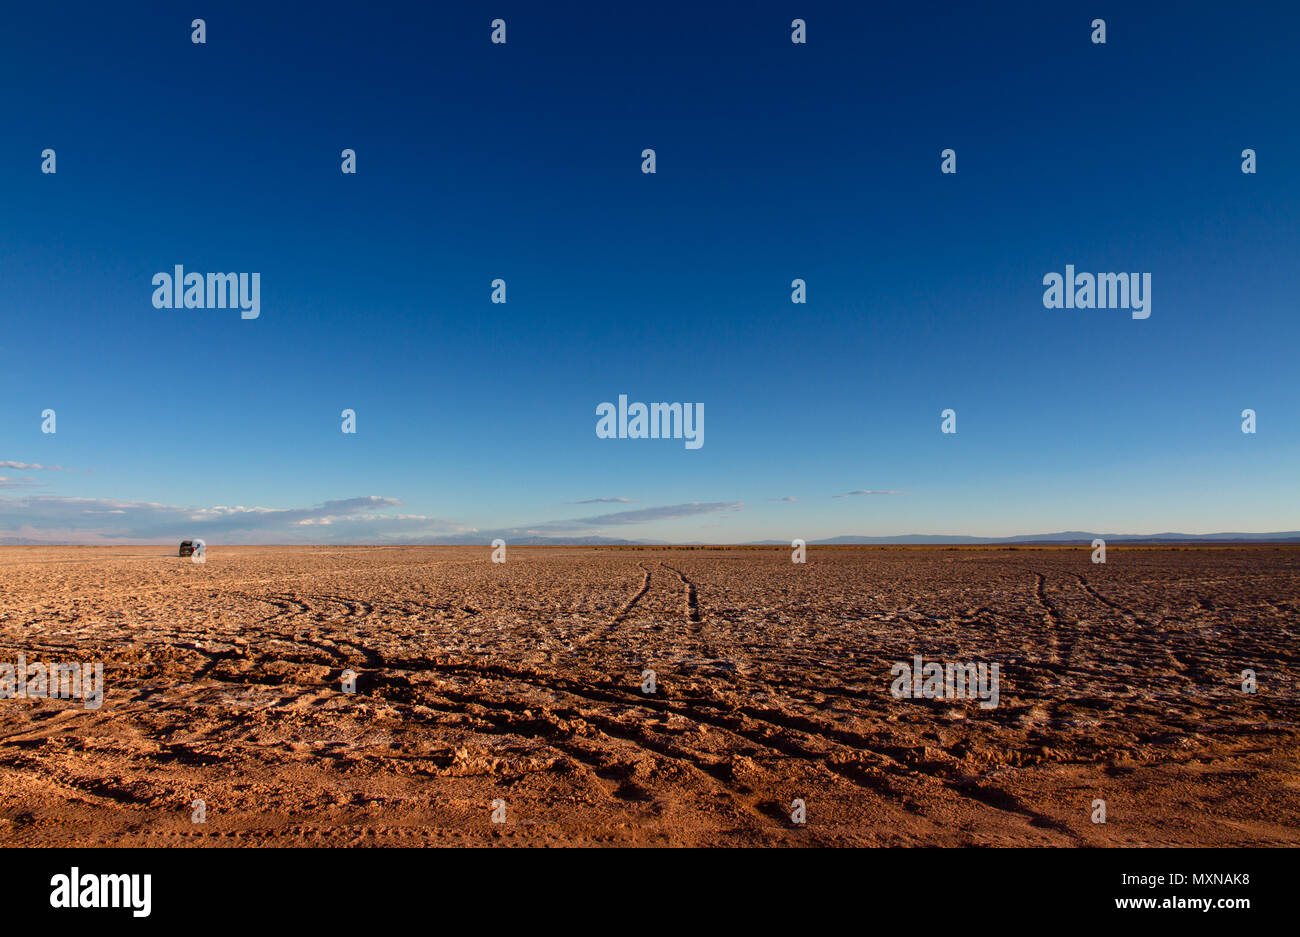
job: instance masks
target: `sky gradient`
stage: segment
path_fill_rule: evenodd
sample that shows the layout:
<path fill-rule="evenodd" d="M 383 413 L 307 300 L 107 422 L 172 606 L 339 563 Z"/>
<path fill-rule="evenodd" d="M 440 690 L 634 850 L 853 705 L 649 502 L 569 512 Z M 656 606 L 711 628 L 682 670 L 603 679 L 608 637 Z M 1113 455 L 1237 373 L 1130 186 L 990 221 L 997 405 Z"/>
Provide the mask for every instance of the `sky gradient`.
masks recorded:
<path fill-rule="evenodd" d="M 453 4 L 450 8 L 255 4 L 24 5 L 7 12 L 0 52 L 0 541 L 418 542 L 450 536 L 585 536 L 715 542 L 917 533 L 999 536 L 1070 529 L 1135 533 L 1298 530 L 1300 167 L 1300 7 L 1283 5 L 1013 3 L 885 9 L 801 2 L 700 11 L 693 5 Z M 1123 309 L 1044 309 L 1043 276 L 1065 269 L 1151 273 L 1151 318 L 1136 321 Z M 596 406 L 623 393 L 634 401 L 703 402 L 706 442 L 596 438 Z M 153 308 L 151 277 L 180 263 L 191 272 L 260 272 L 262 312 Z M 807 45 L 790 43 L 793 17 L 807 20 Z M 206 18 L 207 44 L 190 42 L 192 17 Z M 1107 44 L 1089 41 L 1095 16 L 1107 18 Z M 507 44 L 489 42 L 493 18 L 507 20 Z M 940 173 L 940 150 L 956 150 L 957 174 Z M 793 278 L 807 280 L 807 304 L 790 303 Z M 1241 173 L 1241 150 L 1257 150 L 1258 173 Z M 340 173 L 342 149 L 356 150 L 358 173 Z M 57 174 L 40 173 L 44 148 L 57 150 Z M 944 408 L 957 411 L 957 434 L 939 432 Z M 357 411 L 357 434 L 340 432 L 342 409 Z M 1244 408 L 1257 411 L 1258 433 L 1240 432 Z M 657 173 L 641 173 L 643 148 L 656 149 Z M 507 281 L 507 304 L 489 301 L 496 277 Z M 57 433 L 41 433 L 44 409 L 57 411 Z"/>

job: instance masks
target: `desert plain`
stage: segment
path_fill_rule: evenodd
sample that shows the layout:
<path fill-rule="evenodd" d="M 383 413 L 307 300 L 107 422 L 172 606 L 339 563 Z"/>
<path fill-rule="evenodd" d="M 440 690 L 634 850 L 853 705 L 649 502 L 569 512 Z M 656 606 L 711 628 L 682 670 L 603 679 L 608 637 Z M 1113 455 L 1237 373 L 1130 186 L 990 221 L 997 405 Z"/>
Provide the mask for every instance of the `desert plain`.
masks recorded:
<path fill-rule="evenodd" d="M 1110 547 L 1105 565 L 1092 563 L 1088 548 L 810 547 L 801 565 L 783 548 L 509 547 L 505 563 L 492 563 L 490 547 L 208 547 L 204 564 L 179 557 L 173 546 L 0 547 L 0 661 L 103 663 L 103 703 L 33 697 L 0 699 L 0 845 L 293 846 L 551 845 L 1079 846 L 1300 845 L 1299 546 Z M 923 660 L 1000 664 L 997 707 L 971 699 L 894 698 L 891 666 Z"/>

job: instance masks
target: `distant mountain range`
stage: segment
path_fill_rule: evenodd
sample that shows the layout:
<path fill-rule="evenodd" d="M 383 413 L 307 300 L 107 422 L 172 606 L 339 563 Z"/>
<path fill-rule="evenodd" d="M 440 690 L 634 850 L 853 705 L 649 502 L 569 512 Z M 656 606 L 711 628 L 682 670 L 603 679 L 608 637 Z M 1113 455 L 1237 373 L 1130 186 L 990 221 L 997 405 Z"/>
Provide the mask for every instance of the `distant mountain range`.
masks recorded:
<path fill-rule="evenodd" d="M 1152 534 L 1122 534 L 1079 531 L 1065 531 L 1054 533 L 1016 535 L 1005 537 L 982 537 L 959 535 L 929 535 L 915 534 L 879 537 L 849 535 L 809 541 L 807 545 L 884 545 L 1043 544 L 1088 544 L 1099 538 L 1108 542 L 1145 543 L 1189 543 L 1300 542 L 1300 531 L 1261 533 L 1228 532 L 1204 534 L 1190 534 L 1173 532 Z M 600 537 L 551 538 L 537 536 L 507 540 L 510 545 L 526 545 L 697 546 L 713 545 L 698 541 L 676 543 L 662 540 L 630 540 Z M 451 545 L 478 545 L 483 541 L 459 535 L 428 542 Z M 765 540 L 736 544 L 742 546 L 789 546 L 789 540 Z"/>
<path fill-rule="evenodd" d="M 1239 533 L 1231 532 L 1204 534 L 1167 533 L 1149 534 L 1122 534 L 1079 531 L 1065 531 L 1056 533 L 1016 535 L 1007 537 L 979 537 L 956 535 L 923 535 L 917 534 L 886 537 L 844 536 L 814 541 L 809 541 L 809 545 L 882 544 L 996 544 L 1033 543 L 1050 544 L 1089 543 L 1099 538 L 1109 542 L 1150 543 L 1170 543 L 1187 542 L 1210 543 L 1241 542 L 1300 542 L 1300 531 L 1265 533 Z M 785 545 L 786 541 L 770 540 L 761 544 Z"/>
<path fill-rule="evenodd" d="M 1300 542 L 1300 531 L 1264 533 L 1233 533 L 1189 534 L 1181 533 L 1131 534 L 1099 533 L 1081 531 L 1064 531 L 1055 533 L 1015 535 L 1006 537 L 981 537 L 961 535 L 929 535 L 915 534 L 878 537 L 849 535 L 808 541 L 808 545 L 914 545 L 1011 544 L 1022 543 L 1057 544 L 1090 543 L 1100 537 L 1108 542 L 1161 543 Z M 713 545 L 701 541 L 679 542 L 656 540 L 632 540 L 603 537 L 551 537 L 537 536 L 513 538 L 506 536 L 507 544 L 521 546 L 544 545 L 674 546 L 700 546 Z M 420 541 L 421 544 L 480 545 L 486 542 L 482 537 L 457 535 Z M 740 546 L 789 546 L 790 540 L 765 540 L 734 544 Z"/>
<path fill-rule="evenodd" d="M 1088 544 L 1099 538 L 1108 542 L 1145 543 L 1183 543 L 1300 542 L 1300 531 L 1261 533 L 1228 532 L 1204 534 L 1191 534 L 1172 532 L 1152 534 L 1123 534 L 1080 531 L 1064 531 L 1055 533 L 1017 535 L 1005 537 L 981 537 L 961 535 L 929 535 L 915 534 L 880 537 L 848 535 L 825 539 L 808 541 L 808 545 L 884 545 L 1043 544 Z M 624 540 L 612 538 L 557 538 L 533 537 L 509 541 L 511 545 L 605 545 L 702 546 L 707 544 L 697 541 L 678 543 L 655 540 Z M 744 546 L 764 545 L 789 546 L 788 540 L 764 540 L 738 544 Z M 455 538 L 454 543 L 469 544 L 478 542 L 470 539 Z M 453 538 L 438 541 L 451 543 Z"/>
<path fill-rule="evenodd" d="M 1097 537 L 1108 542 L 1139 543 L 1300 543 L 1300 531 L 1261 533 L 1228 532 L 1205 534 L 1166 533 L 1150 534 L 1121 534 L 1078 531 L 1064 531 L 1056 533 L 1018 535 L 1006 537 L 980 537 L 961 535 L 928 535 L 916 534 L 879 537 L 846 535 L 827 539 L 808 541 L 808 545 L 910 545 L 1089 544 Z M 658 540 L 632 540 L 603 537 L 530 537 L 506 538 L 509 546 L 704 546 L 728 544 L 708 544 L 698 541 L 676 543 Z M 380 545 L 443 545 L 484 546 L 487 540 L 469 534 Z M 0 539 L 0 545 L 10 546 L 19 545 L 46 546 L 76 545 L 70 542 L 53 542 L 12 537 Z M 789 540 L 765 540 L 732 545 L 741 546 L 790 546 Z"/>

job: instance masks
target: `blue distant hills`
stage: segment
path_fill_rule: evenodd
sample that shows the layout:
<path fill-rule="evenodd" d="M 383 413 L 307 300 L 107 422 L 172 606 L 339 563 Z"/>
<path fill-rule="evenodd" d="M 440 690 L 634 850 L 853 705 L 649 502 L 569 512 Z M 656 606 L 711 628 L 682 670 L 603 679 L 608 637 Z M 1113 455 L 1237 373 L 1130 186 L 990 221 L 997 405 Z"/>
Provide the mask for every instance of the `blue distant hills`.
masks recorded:
<path fill-rule="evenodd" d="M 1065 531 L 1056 533 L 1017 535 L 1006 537 L 982 537 L 947 535 L 904 535 L 889 537 L 844 536 L 810 542 L 810 544 L 934 544 L 1089 543 L 1098 538 L 1111 542 L 1152 543 L 1202 542 L 1209 543 L 1268 542 L 1300 542 L 1300 531 L 1261 533 L 1228 532 L 1204 534 L 1189 534 L 1172 532 L 1151 534 L 1122 534 L 1079 531 Z M 785 541 L 763 541 L 775 544 Z"/>
<path fill-rule="evenodd" d="M 984 537 L 960 535 L 931 535 L 913 534 L 882 537 L 848 535 L 825 539 L 808 541 L 808 545 L 914 545 L 1089 544 L 1099 537 L 1108 543 L 1166 543 L 1213 544 L 1220 543 L 1300 543 L 1300 531 L 1260 533 L 1227 532 L 1204 534 L 1190 534 L 1173 532 L 1149 534 L 1122 534 L 1079 531 L 1063 531 L 1055 533 L 1029 534 L 1004 537 Z M 711 545 L 697 541 L 676 543 L 658 540 L 632 540 L 604 537 L 534 537 L 507 538 L 509 545 L 527 546 L 531 545 L 698 546 Z M 485 542 L 480 538 L 462 535 L 419 541 L 424 544 L 469 545 Z M 790 540 L 763 540 L 731 545 L 742 546 L 790 546 Z"/>
<path fill-rule="evenodd" d="M 1227 532 L 1204 534 L 1190 534 L 1173 532 L 1150 534 L 1121 534 L 1078 531 L 1064 531 L 1056 533 L 1016 535 L 1005 537 L 982 537 L 962 535 L 928 535 L 916 534 L 879 537 L 848 535 L 825 539 L 807 541 L 807 545 L 912 545 L 1089 544 L 1098 537 L 1108 543 L 1159 544 L 1300 543 L 1300 531 L 1260 533 Z M 731 544 L 707 544 L 699 541 L 677 542 L 654 540 L 633 540 L 595 536 L 558 537 L 529 536 L 516 538 L 504 537 L 511 546 L 790 546 L 790 540 L 768 540 Z M 483 536 L 470 534 L 402 541 L 385 541 L 379 545 L 394 546 L 446 545 L 479 546 L 489 542 Z M 0 546 L 45 546 L 78 545 L 70 541 L 45 541 L 26 538 L 0 538 Z M 240 545 L 236 539 L 231 545 Z"/>

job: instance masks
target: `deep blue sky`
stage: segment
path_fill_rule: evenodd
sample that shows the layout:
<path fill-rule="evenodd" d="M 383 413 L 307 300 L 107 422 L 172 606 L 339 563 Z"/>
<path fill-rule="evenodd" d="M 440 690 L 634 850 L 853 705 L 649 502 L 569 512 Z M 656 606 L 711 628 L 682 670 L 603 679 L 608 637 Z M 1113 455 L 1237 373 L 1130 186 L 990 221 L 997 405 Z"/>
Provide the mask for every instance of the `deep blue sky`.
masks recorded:
<path fill-rule="evenodd" d="M 1211 4 L 737 4 L 712 12 L 686 4 L 228 4 L 27 4 L 5 11 L 0 69 L 0 538 L 408 541 L 470 530 L 716 541 L 914 532 L 994 535 L 1076 529 L 1134 532 L 1298 529 L 1300 241 L 1300 7 Z M 260 272 L 262 316 L 249 322 L 230 310 L 153 309 L 151 277 L 178 264 L 193 272 Z M 633 400 L 704 402 L 705 442 L 597 439 L 595 406 L 623 393 Z M 1042 277 L 1070 263 L 1087 272 L 1150 271 L 1153 312 L 1044 309 Z M 957 410 L 958 434 L 940 434 L 940 410 Z M 808 20 L 808 44 L 790 43 L 792 18 Z M 507 20 L 507 45 L 489 43 L 492 18 Z M 790 303 L 792 278 L 808 281 L 808 304 Z M 340 433 L 342 408 L 358 411 L 357 435 Z M 357 150 L 358 174 L 340 173 L 342 148 Z M 943 148 L 957 150 L 957 175 L 939 173 Z M 489 302 L 494 277 L 508 281 L 508 304 Z M 39 172 L 43 148 L 57 150 L 57 175 Z M 642 148 L 656 148 L 658 173 L 641 174 Z M 207 44 L 189 41 L 194 16 L 207 19 Z M 1258 151 L 1258 174 L 1240 172 L 1245 147 Z M 57 434 L 40 433 L 43 409 L 57 410 Z M 1107 19 L 1107 44 L 1089 41 L 1096 16 Z M 1258 434 L 1239 431 L 1246 407 L 1258 412 Z"/>

